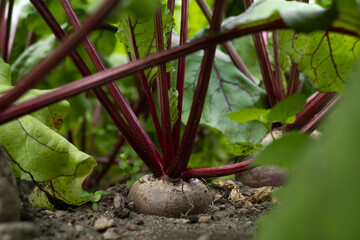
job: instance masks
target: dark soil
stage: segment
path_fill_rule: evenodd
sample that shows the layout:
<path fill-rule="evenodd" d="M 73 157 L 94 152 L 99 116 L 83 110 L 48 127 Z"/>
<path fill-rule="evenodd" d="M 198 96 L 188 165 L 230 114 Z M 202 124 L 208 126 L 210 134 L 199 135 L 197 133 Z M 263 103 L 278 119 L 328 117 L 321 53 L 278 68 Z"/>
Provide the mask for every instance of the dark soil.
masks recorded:
<path fill-rule="evenodd" d="M 140 214 L 133 211 L 134 207 L 132 203 L 128 203 L 125 199 L 131 186 L 127 185 L 116 186 L 108 189 L 109 194 L 103 195 L 98 204 L 98 211 L 92 210 L 90 203 L 75 209 L 70 208 L 66 211 L 59 210 L 54 212 L 44 209 L 33 209 L 25 204 L 22 210 L 22 222 L 33 223 L 34 231 L 38 234 L 37 239 L 43 240 L 86 239 L 135 239 L 158 240 L 172 239 L 201 240 L 221 239 L 225 240 L 238 239 L 248 239 L 256 234 L 256 221 L 259 216 L 268 212 L 272 205 L 271 196 L 272 188 L 252 188 L 245 186 L 241 183 L 229 181 L 215 183 L 210 186 L 213 204 L 208 207 L 205 213 L 177 218 L 173 218 Z"/>

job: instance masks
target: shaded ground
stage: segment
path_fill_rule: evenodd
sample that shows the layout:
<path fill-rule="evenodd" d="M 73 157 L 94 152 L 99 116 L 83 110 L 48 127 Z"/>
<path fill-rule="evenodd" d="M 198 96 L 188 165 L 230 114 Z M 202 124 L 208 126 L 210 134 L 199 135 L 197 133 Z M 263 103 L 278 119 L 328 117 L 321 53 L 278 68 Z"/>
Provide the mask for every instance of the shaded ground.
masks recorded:
<path fill-rule="evenodd" d="M 181 218 L 172 218 L 139 214 L 133 211 L 134 205 L 127 203 L 125 199 L 131 186 L 127 185 L 116 186 L 107 190 L 110 194 L 104 195 L 98 203 L 99 211 L 92 210 L 90 204 L 78 208 L 52 212 L 44 209 L 33 209 L 28 206 L 22 209 L 22 221 L 19 226 L 13 226 L 12 232 L 19 235 L 7 234 L 2 231 L 2 236 L 8 239 L 32 239 L 36 237 L 41 240 L 79 239 L 83 240 L 98 239 L 145 239 L 149 240 L 180 239 L 212 240 L 219 239 L 229 240 L 234 239 L 248 239 L 256 233 L 256 226 L 255 222 L 260 215 L 268 212 L 272 205 L 271 198 L 272 188 L 266 188 L 254 189 L 243 185 L 239 182 L 228 181 L 226 183 L 220 182 L 211 185 L 210 189 L 215 200 L 208 208 L 204 214 L 185 216 Z"/>

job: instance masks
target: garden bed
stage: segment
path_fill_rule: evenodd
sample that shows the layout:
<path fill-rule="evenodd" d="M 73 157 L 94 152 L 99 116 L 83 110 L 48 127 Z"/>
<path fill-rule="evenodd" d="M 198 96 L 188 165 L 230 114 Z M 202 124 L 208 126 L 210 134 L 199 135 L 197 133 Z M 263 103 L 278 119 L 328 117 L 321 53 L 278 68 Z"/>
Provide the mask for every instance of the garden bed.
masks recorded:
<path fill-rule="evenodd" d="M 229 181 L 213 183 L 210 187 L 213 197 L 213 204 L 208 207 L 206 213 L 176 218 L 139 214 L 134 211 L 132 204 L 125 201 L 131 185 L 122 185 L 113 187 L 107 190 L 109 194 L 103 196 L 98 203 L 99 211 L 91 210 L 91 204 L 87 204 L 78 208 L 65 211 L 51 211 L 44 209 L 33 209 L 27 204 L 22 211 L 22 223 L 29 222 L 33 224 L 34 233 L 40 240 L 51 239 L 153 239 L 197 239 L 201 240 L 212 239 L 248 239 L 256 233 L 256 221 L 259 216 L 269 212 L 272 205 L 271 194 L 273 188 L 252 188 L 245 186 L 241 183 Z M 22 239 L 26 239 L 29 234 L 25 230 Z M 23 228 L 20 224 L 16 233 L 19 234 Z"/>

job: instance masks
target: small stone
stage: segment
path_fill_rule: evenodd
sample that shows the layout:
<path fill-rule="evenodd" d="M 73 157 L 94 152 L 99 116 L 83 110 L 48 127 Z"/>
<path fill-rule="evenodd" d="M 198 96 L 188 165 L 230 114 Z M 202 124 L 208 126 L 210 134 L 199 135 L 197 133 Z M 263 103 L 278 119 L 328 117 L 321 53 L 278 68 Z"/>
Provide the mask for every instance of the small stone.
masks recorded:
<path fill-rule="evenodd" d="M 59 229 L 60 232 L 67 232 L 69 228 L 66 224 L 62 224 Z"/>
<path fill-rule="evenodd" d="M 55 216 L 58 217 L 62 217 L 66 215 L 67 213 L 66 212 L 61 210 L 57 210 L 56 212 L 55 210 Z"/>
<path fill-rule="evenodd" d="M 212 213 L 216 212 L 220 210 L 219 207 L 218 207 L 214 205 L 209 205 L 207 209 L 207 212 Z"/>
<path fill-rule="evenodd" d="M 116 193 L 113 200 L 113 204 L 116 209 L 119 208 L 124 208 L 125 206 L 126 201 L 124 197 L 118 193 Z"/>
<path fill-rule="evenodd" d="M 43 212 L 48 215 L 55 215 L 55 212 L 48 210 L 44 210 Z"/>
<path fill-rule="evenodd" d="M 245 208 L 242 208 L 238 210 L 237 213 L 239 216 L 245 216 L 249 214 L 251 212 L 249 210 Z"/>
<path fill-rule="evenodd" d="M 202 235 L 195 240 L 209 240 L 210 238 L 211 237 L 207 234 L 204 234 Z"/>
<path fill-rule="evenodd" d="M 226 205 L 224 204 L 223 204 L 219 206 L 219 209 L 222 210 L 226 209 Z"/>
<path fill-rule="evenodd" d="M 136 225 L 144 225 L 144 221 L 142 220 L 138 220 L 134 222 Z"/>
<path fill-rule="evenodd" d="M 120 239 L 121 239 L 121 235 L 118 232 L 116 228 L 109 228 L 102 234 L 104 235 L 102 235 L 105 240 Z"/>
<path fill-rule="evenodd" d="M 81 232 L 84 231 L 84 227 L 80 225 L 75 225 L 76 232 L 77 231 Z"/>
<path fill-rule="evenodd" d="M 245 201 L 243 206 L 248 209 L 249 209 L 254 205 L 249 201 Z"/>
<path fill-rule="evenodd" d="M 113 219 L 110 219 L 110 220 L 104 217 L 101 217 L 95 221 L 94 225 L 94 229 L 98 231 L 104 230 L 115 225 L 115 223 Z"/>
<path fill-rule="evenodd" d="M 175 224 L 187 224 L 191 222 L 189 219 L 176 219 L 172 222 Z"/>
<path fill-rule="evenodd" d="M 135 206 L 134 202 L 129 202 L 127 205 L 128 209 L 131 209 L 129 210 L 134 211 L 135 210 Z"/>
<path fill-rule="evenodd" d="M 198 220 L 198 223 L 206 223 L 210 222 L 211 218 L 210 216 L 200 216 Z"/>
<path fill-rule="evenodd" d="M 127 225 L 126 223 L 126 227 L 127 229 L 132 231 L 137 230 L 138 226 L 136 224 L 132 223 L 128 223 Z"/>
<path fill-rule="evenodd" d="M 123 219 L 129 217 L 130 213 L 130 210 L 127 208 L 123 208 L 121 209 L 116 209 L 114 212 L 115 216 Z"/>

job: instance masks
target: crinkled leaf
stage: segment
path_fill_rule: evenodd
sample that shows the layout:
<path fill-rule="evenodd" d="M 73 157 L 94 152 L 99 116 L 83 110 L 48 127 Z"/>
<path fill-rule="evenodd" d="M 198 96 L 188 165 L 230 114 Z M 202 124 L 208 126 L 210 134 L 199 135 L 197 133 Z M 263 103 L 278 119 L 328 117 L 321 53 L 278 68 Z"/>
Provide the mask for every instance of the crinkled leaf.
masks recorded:
<path fill-rule="evenodd" d="M 297 33 L 292 30 L 279 31 L 279 44 L 280 48 L 284 53 L 288 54 L 297 65 L 300 71 L 307 73 L 319 91 L 323 92 L 336 91 L 340 91 L 344 83 L 348 81 L 350 72 L 354 66 L 359 66 L 359 60 L 356 59 L 360 54 L 360 48 L 359 39 L 357 38 L 340 34 L 327 32 L 314 32 L 309 34 Z"/>
<path fill-rule="evenodd" d="M 76 171 L 82 175 L 86 174 L 86 170 L 79 171 L 80 165 L 84 165 L 90 163 L 94 166 L 95 160 L 88 155 L 80 151 L 66 140 L 66 139 L 43 124 L 43 123 L 31 116 L 26 115 L 18 119 L 0 126 L 0 140 L 10 155 L 25 171 L 30 172 L 34 176 L 35 180 L 42 182 L 51 180 L 63 176 L 73 176 L 75 171 Z M 31 180 L 27 173 L 22 172 L 20 175 L 23 179 Z"/>
<path fill-rule="evenodd" d="M 132 59 L 137 59 L 136 54 L 136 50 L 140 58 L 147 56 L 151 54 L 156 53 L 156 43 L 155 34 L 154 17 L 153 13 L 148 13 L 148 15 L 139 16 L 130 11 L 129 11 L 121 16 L 117 34 L 118 39 L 128 47 L 128 51 L 130 52 Z M 174 26 L 174 20 L 170 12 L 167 7 L 163 4 L 161 5 L 162 17 L 163 28 L 164 42 L 164 46 L 166 47 L 167 40 L 171 31 Z M 152 81 L 157 75 L 158 67 L 152 67 L 152 68 L 145 70 L 145 75 L 148 81 Z M 166 71 L 169 72 L 172 70 L 171 62 L 166 64 Z"/>
<path fill-rule="evenodd" d="M 57 103 L 44 108 L 40 110 L 7 123 L 0 126 L 0 141 L 14 162 L 14 170 L 17 176 L 26 180 L 34 180 L 38 182 L 44 182 L 44 188 L 46 188 L 58 198 L 63 200 L 68 203 L 77 205 L 85 202 L 88 200 L 75 197 L 82 192 L 82 182 L 91 172 L 96 163 L 94 159 L 88 155 L 80 151 L 63 137 L 54 131 L 61 127 L 63 118 L 66 116 L 69 109 L 69 103 L 66 101 L 61 101 Z M 0 60 L 0 93 L 12 88 L 10 79 L 9 65 Z M 40 190 L 36 190 L 33 194 L 32 200 L 36 205 L 49 207 L 51 205 L 47 200 L 46 196 Z M 31 90 L 23 97 L 18 101 L 23 101 L 48 92 L 48 90 Z"/>
<path fill-rule="evenodd" d="M 245 156 L 258 151 L 262 146 L 263 145 L 259 144 L 254 145 L 248 142 L 236 143 L 238 142 L 228 142 L 225 146 L 226 150 L 236 156 Z"/>
<path fill-rule="evenodd" d="M 256 158 L 255 163 L 258 165 L 275 165 L 286 168 L 293 171 L 294 162 L 293 162 L 296 157 L 301 154 L 305 146 L 309 143 L 310 139 L 308 135 L 296 133 L 291 133 L 291 134 L 284 136 L 281 138 L 274 141 L 263 150 L 259 154 Z"/>
<path fill-rule="evenodd" d="M 176 122 L 178 118 L 178 107 L 177 109 L 178 101 L 178 91 L 174 88 L 170 88 L 168 92 L 169 101 L 170 111 L 171 126 L 173 127 Z"/>
<path fill-rule="evenodd" d="M 18 119 L 0 126 L 0 140 L 13 160 L 18 164 L 14 165 L 18 176 L 22 179 L 28 180 L 32 180 L 28 174 L 30 172 L 36 182 L 46 182 L 51 181 L 54 188 L 61 197 L 67 202 L 73 204 L 81 204 L 85 200 L 75 197 L 82 192 L 82 182 L 91 172 L 96 163 L 94 159 L 88 155 L 80 151 L 70 143 L 66 139 L 49 128 L 32 116 L 27 115 Z"/>
<path fill-rule="evenodd" d="M 228 113 L 227 116 L 230 119 L 237 122 L 242 123 L 251 121 L 255 120 L 266 123 L 267 118 L 267 114 L 268 114 L 270 110 L 266 109 L 252 108 L 254 109 L 241 109 L 235 112 Z"/>
<path fill-rule="evenodd" d="M 227 136 L 229 141 L 234 142 L 249 142 L 253 144 L 257 144 L 266 132 L 266 128 L 259 122 L 238 123 L 230 120 L 225 116 L 230 112 L 236 111 L 240 109 L 248 108 L 265 107 L 264 91 L 259 87 L 255 85 L 249 80 L 229 61 L 219 58 L 217 52 L 212 72 L 209 87 L 201 119 L 201 123 L 217 129 Z M 196 53 L 186 57 L 186 67 L 184 91 L 184 99 L 183 116 L 182 120 L 185 124 L 188 118 L 195 88 L 198 79 L 202 57 L 201 53 Z"/>
<path fill-rule="evenodd" d="M 56 40 L 54 36 L 49 36 L 48 38 L 39 41 L 32 45 L 19 56 L 12 65 L 11 68 L 12 76 L 12 80 L 15 82 L 28 73 L 44 59 L 48 56 L 50 52 L 54 49 L 56 44 Z"/>
<path fill-rule="evenodd" d="M 236 27 L 240 29 L 248 27 L 257 26 L 278 20 L 284 21 L 288 27 L 303 31 L 311 31 L 317 29 L 326 29 L 329 27 L 336 15 L 336 8 L 331 8 L 325 9 L 315 4 L 308 4 L 294 1 L 276 0 L 258 0 L 249 9 L 239 16 L 231 18 L 224 22 L 223 27 L 226 28 L 232 28 Z"/>
<path fill-rule="evenodd" d="M 300 112 L 304 107 L 306 103 L 306 98 L 300 93 L 296 93 L 294 94 L 289 96 L 284 99 L 276 104 L 269 112 L 266 117 L 267 117 L 267 122 L 273 123 L 275 122 L 279 122 L 283 124 L 288 123 L 294 123 L 296 114 Z"/>

